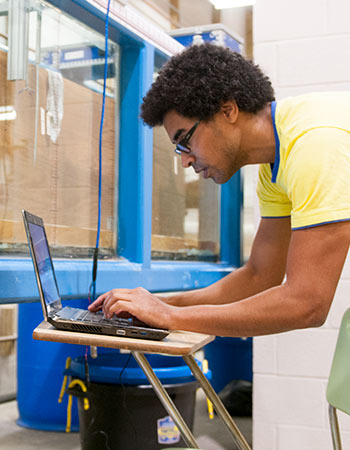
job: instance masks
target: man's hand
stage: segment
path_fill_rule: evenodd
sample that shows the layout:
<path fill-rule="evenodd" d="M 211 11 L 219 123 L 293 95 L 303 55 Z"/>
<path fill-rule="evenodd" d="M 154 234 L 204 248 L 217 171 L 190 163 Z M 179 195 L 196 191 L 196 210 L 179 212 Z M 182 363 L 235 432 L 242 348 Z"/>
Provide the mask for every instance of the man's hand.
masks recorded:
<path fill-rule="evenodd" d="M 122 317 L 126 313 L 131 314 L 141 321 L 146 323 L 151 326 L 169 329 L 171 328 L 171 313 L 176 307 L 168 305 L 156 296 L 152 294 L 144 288 L 139 287 L 135 289 L 114 289 L 103 294 L 96 299 L 88 308 L 90 311 L 95 312 L 102 309 L 106 317 L 110 318 L 115 314 Z"/>

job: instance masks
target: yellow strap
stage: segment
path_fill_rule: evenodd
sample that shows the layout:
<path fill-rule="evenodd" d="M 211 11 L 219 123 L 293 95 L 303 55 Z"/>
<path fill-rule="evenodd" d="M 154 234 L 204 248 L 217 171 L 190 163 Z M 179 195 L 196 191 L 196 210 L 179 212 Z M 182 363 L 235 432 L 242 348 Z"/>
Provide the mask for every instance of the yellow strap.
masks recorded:
<path fill-rule="evenodd" d="M 63 379 L 63 381 L 61 389 L 58 400 L 59 404 L 60 403 L 62 402 L 63 396 L 65 392 L 67 381 L 68 376 L 66 374 Z M 66 360 L 65 368 L 66 370 L 69 369 L 71 362 L 71 357 L 68 357 Z"/>
<path fill-rule="evenodd" d="M 66 430 L 65 430 L 67 433 L 70 432 L 71 428 L 71 418 L 72 400 L 72 395 L 69 395 L 68 398 L 67 411 L 67 415 Z"/>
<path fill-rule="evenodd" d="M 66 432 L 70 432 L 71 428 L 71 419 L 72 399 L 72 395 L 71 393 L 68 397 L 67 411 L 67 415 Z M 86 384 L 85 386 L 84 382 L 78 379 L 75 379 L 69 384 L 68 389 L 72 388 L 77 385 L 81 388 L 84 393 L 88 392 L 87 391 Z M 83 397 L 84 410 L 88 410 L 89 408 L 89 401 L 87 397 Z"/>
<path fill-rule="evenodd" d="M 76 379 L 75 379 L 69 384 L 68 389 L 69 389 L 75 386 L 75 385 L 79 385 L 83 392 L 86 393 L 87 391 L 86 385 L 85 384 L 82 380 Z M 87 410 L 89 409 L 89 401 L 87 397 L 84 397 L 83 400 L 84 405 L 84 409 Z"/>
<path fill-rule="evenodd" d="M 67 419 L 65 432 L 69 433 L 71 429 L 71 422 L 72 412 L 71 414 L 73 400 L 72 398 L 72 394 L 68 395 L 67 412 Z M 80 379 L 75 379 L 68 384 L 68 389 L 73 387 L 79 385 L 82 391 L 85 393 L 87 392 L 87 388 L 83 381 L 79 380 Z M 63 384 L 62 382 L 61 390 L 59 395 L 58 402 L 61 403 L 65 392 L 68 378 L 66 374 L 63 379 Z M 83 400 L 84 409 L 87 410 L 89 409 L 89 401 L 87 397 L 84 397 Z M 66 359 L 65 369 L 68 370 L 70 366 L 71 362 L 71 356 Z"/>

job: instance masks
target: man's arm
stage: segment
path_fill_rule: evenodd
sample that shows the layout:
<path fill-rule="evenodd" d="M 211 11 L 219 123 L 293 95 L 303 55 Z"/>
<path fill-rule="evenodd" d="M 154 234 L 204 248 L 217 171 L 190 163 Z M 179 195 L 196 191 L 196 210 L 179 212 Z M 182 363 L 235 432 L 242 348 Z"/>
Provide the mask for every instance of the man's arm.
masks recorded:
<path fill-rule="evenodd" d="M 235 303 L 221 306 L 192 307 L 175 309 L 171 314 L 171 328 L 175 329 L 179 327 L 185 330 L 202 332 L 227 336 L 252 336 L 269 334 L 322 325 L 326 319 L 341 273 L 350 243 L 350 222 L 340 222 L 301 230 L 293 231 L 287 261 L 287 275 L 286 282 L 282 285 L 265 290 L 261 293 Z"/>
<path fill-rule="evenodd" d="M 302 230 L 293 231 L 287 258 L 287 278 L 283 285 L 272 287 L 238 302 L 220 305 L 208 305 L 190 306 L 181 308 L 166 304 L 152 294 L 141 288 L 133 290 L 117 289 L 104 294 L 94 303 L 102 305 L 107 316 L 122 312 L 129 312 L 150 325 L 172 329 L 178 329 L 224 336 L 256 336 L 321 325 L 326 319 L 349 247 L 350 239 L 350 222 L 340 222 Z"/>
<path fill-rule="evenodd" d="M 290 227 L 290 218 L 262 218 L 252 248 L 250 258 L 243 267 L 236 270 L 217 282 L 205 288 L 187 292 L 172 296 L 161 298 L 167 303 L 174 306 L 187 306 L 205 304 L 222 304 L 231 303 L 251 296 L 274 286 L 281 284 L 285 275 L 288 250 L 291 232 Z"/>

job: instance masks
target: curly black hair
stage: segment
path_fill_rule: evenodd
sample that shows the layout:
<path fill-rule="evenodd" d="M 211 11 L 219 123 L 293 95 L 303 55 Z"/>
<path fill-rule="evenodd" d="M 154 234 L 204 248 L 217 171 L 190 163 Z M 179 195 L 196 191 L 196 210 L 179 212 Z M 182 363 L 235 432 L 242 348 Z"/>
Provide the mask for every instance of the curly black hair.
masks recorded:
<path fill-rule="evenodd" d="M 199 45 L 193 45 L 181 53 L 174 56 L 164 65 L 157 78 L 144 98 L 141 108 L 141 118 L 150 126 L 162 125 L 166 113 L 173 109 L 183 116 L 203 120 L 210 120 L 219 110 L 224 101 L 234 100 L 242 112 L 257 113 L 268 103 L 274 100 L 274 92 L 269 78 L 263 73 L 259 67 L 239 54 L 221 46 L 206 43 Z"/>

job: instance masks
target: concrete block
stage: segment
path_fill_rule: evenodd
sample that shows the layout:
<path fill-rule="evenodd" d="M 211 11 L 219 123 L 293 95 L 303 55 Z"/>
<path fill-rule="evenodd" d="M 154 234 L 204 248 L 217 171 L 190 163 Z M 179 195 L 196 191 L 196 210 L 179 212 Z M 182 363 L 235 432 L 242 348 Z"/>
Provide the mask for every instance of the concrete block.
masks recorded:
<path fill-rule="evenodd" d="M 262 44 L 264 43 L 255 45 L 254 50 L 254 62 L 257 63 L 266 75 L 268 75 L 274 87 L 277 85 L 277 43 L 272 43 Z"/>
<path fill-rule="evenodd" d="M 271 335 L 269 336 L 254 337 L 253 342 L 253 373 L 256 374 L 258 373 L 263 374 L 277 374 L 276 348 L 276 335 Z"/>
<path fill-rule="evenodd" d="M 305 2 L 302 0 L 296 0 L 292 2 L 289 0 L 265 0 L 256 3 L 254 7 L 254 40 L 258 43 L 269 41 L 276 41 L 294 39 L 315 36 L 325 33 L 326 29 L 326 16 L 327 12 L 326 7 L 327 5 L 326 0 L 309 0 Z"/>
<path fill-rule="evenodd" d="M 321 329 L 316 329 L 298 330 L 278 335 L 276 339 L 277 351 L 277 374 L 282 375 L 306 377 L 328 378 L 335 347 L 338 331 L 333 329 Z"/>
<path fill-rule="evenodd" d="M 309 84 L 304 84 L 297 86 L 274 86 L 275 89 L 276 99 L 282 99 L 291 96 L 295 96 L 308 93 L 315 92 L 340 91 L 346 91 L 350 90 L 350 82 L 345 83 L 339 83 Z M 349 268 L 349 279 L 350 277 L 350 266 Z"/>
<path fill-rule="evenodd" d="M 341 279 L 345 279 L 350 280 L 350 250 L 349 250 L 345 263 L 343 269 L 341 277 Z M 349 81 L 348 89 L 350 90 L 350 83 Z M 349 293 L 350 295 L 350 292 Z"/>
<path fill-rule="evenodd" d="M 282 87 L 278 85 L 275 90 L 277 100 L 292 96 L 296 96 L 313 92 L 323 92 L 331 90 L 327 84 L 319 84 L 315 85 L 310 85 L 290 86 L 286 86 Z"/>
<path fill-rule="evenodd" d="M 254 379 L 253 399 L 254 411 L 254 420 L 271 424 L 313 427 L 317 428 L 325 425 L 326 417 L 325 419 L 324 410 L 326 401 L 325 396 L 325 381 L 317 379 L 284 377 L 280 376 L 261 375 L 257 374 Z"/>
<path fill-rule="evenodd" d="M 323 37 L 315 39 L 303 39 L 296 41 L 283 42 L 278 45 L 278 70 L 277 77 L 279 86 L 298 86 L 302 84 L 317 84 L 324 83 L 345 82 L 349 82 L 350 64 L 350 34 L 349 36 L 333 37 Z"/>
<path fill-rule="evenodd" d="M 329 429 L 302 427 L 290 426 L 278 426 L 277 432 L 278 450 L 330 450 L 332 447 L 331 435 Z"/>
<path fill-rule="evenodd" d="M 350 280 L 346 279 L 341 279 L 338 284 L 333 302 L 325 324 L 326 328 L 333 328 L 338 329 L 340 326 L 342 318 L 344 313 L 350 306 Z"/>
<path fill-rule="evenodd" d="M 277 446 L 277 427 L 269 423 L 263 422 L 258 421 L 253 418 L 253 440 L 252 445 L 255 450 L 279 450 Z"/>
<path fill-rule="evenodd" d="M 338 0 L 334 1 L 332 0 L 328 0 L 327 10 L 328 8 L 327 17 L 327 32 L 336 34 L 343 33 L 350 33 L 349 23 L 350 9 L 350 4 L 348 0 Z"/>

